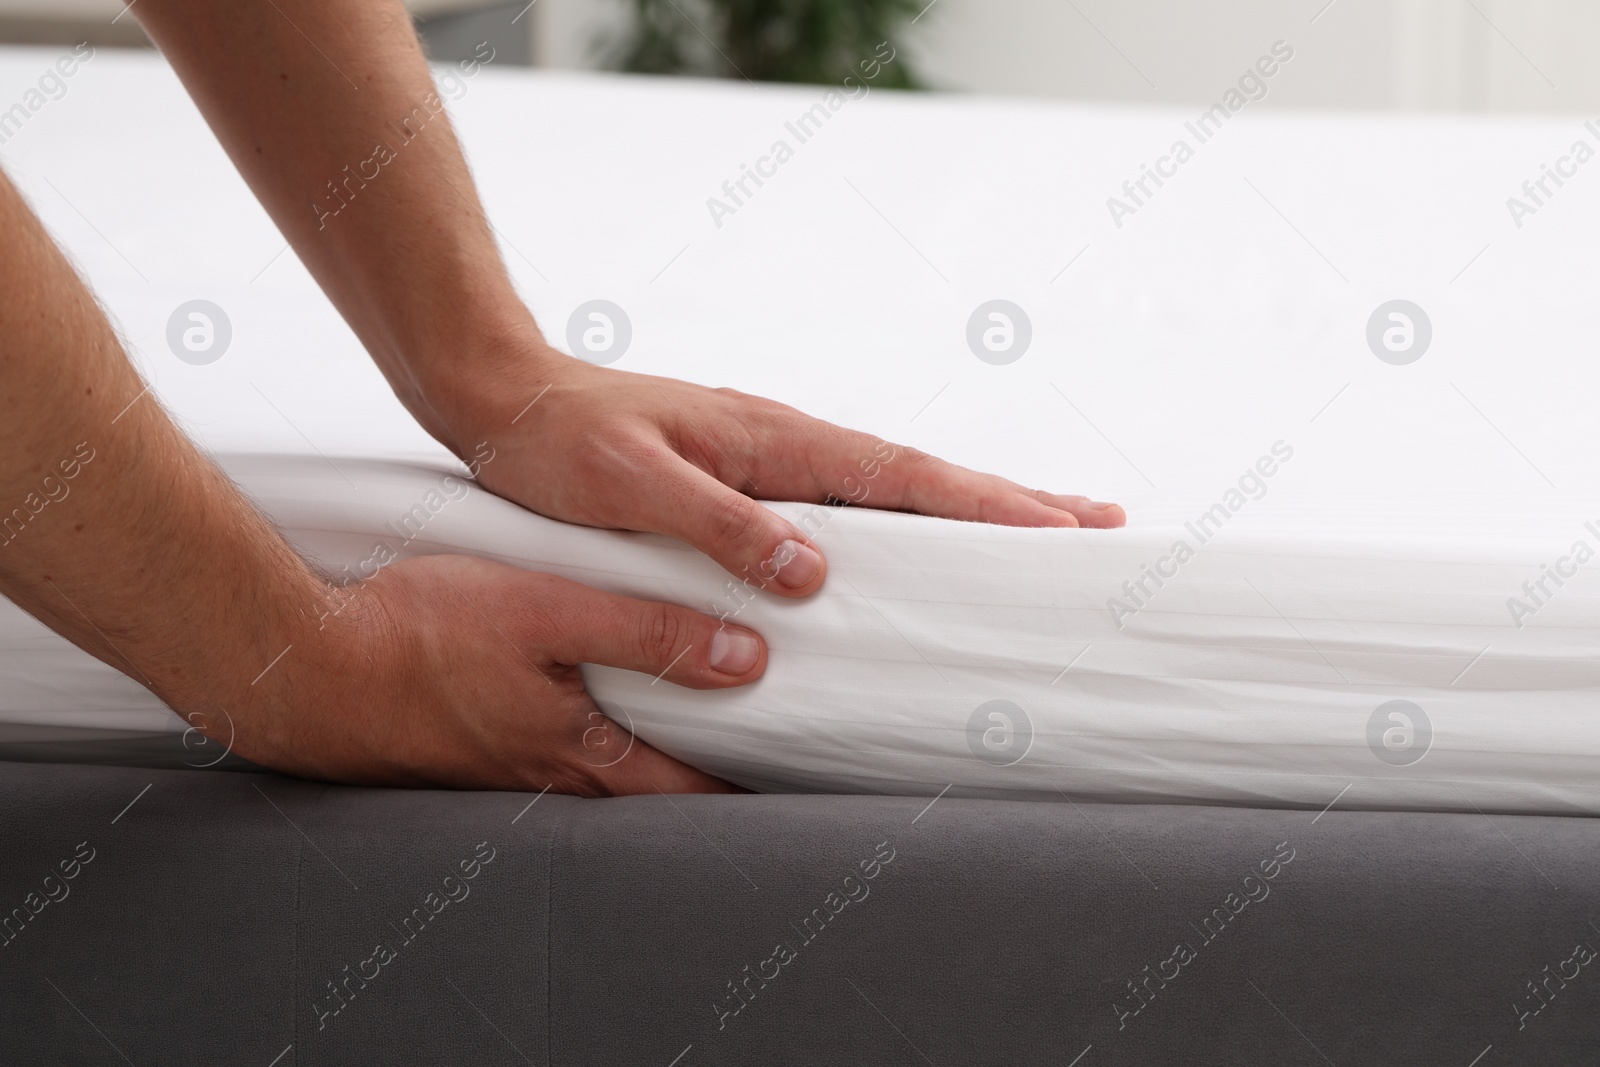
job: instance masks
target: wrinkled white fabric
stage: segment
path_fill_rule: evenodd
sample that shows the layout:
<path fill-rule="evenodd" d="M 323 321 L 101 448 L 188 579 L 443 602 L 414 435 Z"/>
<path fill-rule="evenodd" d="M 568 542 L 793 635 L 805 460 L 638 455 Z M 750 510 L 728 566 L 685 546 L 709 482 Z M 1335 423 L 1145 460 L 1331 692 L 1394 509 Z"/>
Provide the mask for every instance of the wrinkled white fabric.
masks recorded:
<path fill-rule="evenodd" d="M 228 470 L 300 546 L 331 569 L 355 572 L 381 542 L 401 558 L 442 550 L 478 554 L 634 596 L 667 599 L 731 617 L 764 633 L 772 648 L 768 675 L 747 688 L 708 695 L 614 669 L 587 668 L 592 694 L 611 715 L 663 750 L 739 783 L 766 790 L 976 795 L 1326 804 L 1343 791 L 1349 805 L 1549 811 L 1600 811 L 1594 777 L 1600 744 L 1593 694 L 1600 681 L 1600 633 L 1591 610 L 1593 581 L 1550 604 L 1550 625 L 1507 636 L 1503 591 L 1561 547 L 1462 541 L 1445 557 L 1425 543 L 1382 539 L 1248 538 L 1198 547 L 1191 561 L 1134 616 L 1117 618 L 1106 602 L 1127 597 L 1120 584 L 1192 532 L 1180 527 L 1119 531 L 1019 530 L 859 510 L 780 505 L 777 510 L 812 529 L 834 568 L 824 591 L 803 603 L 731 593 L 727 574 L 690 550 L 659 536 L 595 531 L 546 520 L 427 466 L 309 457 L 226 457 Z M 51 655 L 6 656 L 8 720 L 173 729 L 178 722 L 138 686 L 78 654 L 55 654 L 51 638 L 31 634 Z M 33 628 L 13 610 L 0 616 L 0 647 L 19 652 Z M 437 512 L 416 509 L 443 484 L 450 488 Z"/>

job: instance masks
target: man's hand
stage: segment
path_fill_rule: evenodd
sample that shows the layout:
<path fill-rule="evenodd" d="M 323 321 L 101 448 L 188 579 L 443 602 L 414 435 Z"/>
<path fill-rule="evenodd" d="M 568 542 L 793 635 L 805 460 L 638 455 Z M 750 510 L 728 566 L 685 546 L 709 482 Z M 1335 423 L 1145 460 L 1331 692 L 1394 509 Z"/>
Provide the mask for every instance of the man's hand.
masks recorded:
<path fill-rule="evenodd" d="M 755 633 L 682 607 L 623 598 L 554 577 L 464 556 L 431 556 L 393 565 L 354 590 L 347 605 L 323 630 L 306 635 L 229 716 L 203 713 L 192 718 L 214 735 L 233 736 L 233 751 L 264 765 L 314 778 L 350 783 L 542 791 L 598 796 L 653 792 L 732 792 L 732 786 L 659 753 L 604 716 L 585 692 L 578 664 L 595 663 L 638 671 L 693 689 L 716 689 L 746 684 L 765 670 L 766 650 Z"/>
<path fill-rule="evenodd" d="M 432 404 L 453 431 L 444 440 L 465 458 L 480 441 L 492 444 L 495 458 L 480 469 L 479 481 L 500 495 L 547 516 L 585 525 L 660 533 L 690 543 L 737 576 L 754 578 L 778 595 L 805 596 L 822 585 L 826 564 L 804 531 L 757 504 L 755 499 L 842 503 L 1013 526 L 1110 528 L 1125 522 L 1120 507 L 1031 489 L 807 416 L 786 405 L 737 392 L 593 366 L 529 340 L 523 356 L 467 376 L 481 383 L 475 388 L 453 384 L 451 399 Z"/>

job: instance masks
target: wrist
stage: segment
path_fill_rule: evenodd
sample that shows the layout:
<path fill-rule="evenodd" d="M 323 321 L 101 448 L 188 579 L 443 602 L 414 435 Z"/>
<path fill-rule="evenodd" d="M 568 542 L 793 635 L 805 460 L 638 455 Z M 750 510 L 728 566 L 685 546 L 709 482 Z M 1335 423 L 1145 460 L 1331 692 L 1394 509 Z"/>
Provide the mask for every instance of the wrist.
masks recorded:
<path fill-rule="evenodd" d="M 571 373 L 578 361 L 548 344 L 530 317 L 457 346 L 449 359 L 427 361 L 428 373 L 418 378 L 418 406 L 410 408 L 433 436 L 466 462 L 484 442 L 493 443 L 530 417 L 534 406 L 550 386 Z"/>
<path fill-rule="evenodd" d="M 273 553 L 258 562 L 264 573 L 241 579 L 246 563 L 226 585 L 225 601 L 208 610 L 195 610 L 190 617 L 191 626 L 154 655 L 148 668 L 150 687 L 180 715 L 220 708 L 248 710 L 270 691 L 286 664 L 305 657 L 315 646 L 319 633 L 319 617 L 335 588 L 296 557 L 287 559 Z"/>
<path fill-rule="evenodd" d="M 329 586 L 309 573 L 306 581 L 275 591 L 270 600 L 250 595 L 241 602 L 272 605 L 242 626 L 218 626 L 210 639 L 182 654 L 182 675 L 175 679 L 171 673 L 151 679 L 151 687 L 190 729 L 208 740 L 195 742 L 185 735 L 185 749 L 197 744 L 203 761 L 219 753 L 237 755 L 260 765 L 289 769 L 281 760 L 294 752 L 298 740 L 294 714 L 298 710 L 326 718 L 327 690 L 305 684 L 305 678 L 329 675 L 311 665 L 327 659 L 314 623 L 316 605 Z M 251 609 L 245 607 L 237 616 L 244 619 Z"/>
<path fill-rule="evenodd" d="M 443 329 L 428 337 L 392 345 L 388 359 L 378 359 L 400 400 L 434 438 L 465 461 L 493 426 L 504 430 L 572 358 L 549 346 L 530 313 L 520 303 L 502 313 L 462 315 L 454 328 Z"/>
<path fill-rule="evenodd" d="M 315 576 L 314 586 L 296 590 L 275 619 L 226 672 L 208 705 L 228 711 L 224 724 L 237 754 L 262 765 L 308 770 L 315 764 L 315 753 L 304 751 L 303 724 L 308 720 L 348 715 L 339 686 L 359 676 L 363 664 L 359 640 L 355 636 L 372 609 L 360 596 L 359 587 L 343 587 Z"/>

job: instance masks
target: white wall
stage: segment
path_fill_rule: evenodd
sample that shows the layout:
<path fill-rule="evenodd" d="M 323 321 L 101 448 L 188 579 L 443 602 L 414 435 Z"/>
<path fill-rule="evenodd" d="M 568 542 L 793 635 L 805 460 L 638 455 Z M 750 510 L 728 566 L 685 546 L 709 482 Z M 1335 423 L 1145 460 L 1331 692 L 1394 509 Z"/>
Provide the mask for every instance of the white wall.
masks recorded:
<path fill-rule="evenodd" d="M 1600 111 L 1600 67 L 1592 59 L 1600 36 L 1600 5 L 1591 0 L 1105 0 L 1103 0 L 935 0 L 908 35 L 911 53 L 926 81 L 943 88 L 1047 97 L 1140 102 L 1213 101 L 1280 38 L 1295 48 L 1295 58 L 1273 82 L 1266 103 L 1278 106 L 1485 110 Z M 540 64 L 568 68 L 593 66 L 592 41 L 597 30 L 618 21 L 622 0 L 538 0 L 535 55 Z"/>

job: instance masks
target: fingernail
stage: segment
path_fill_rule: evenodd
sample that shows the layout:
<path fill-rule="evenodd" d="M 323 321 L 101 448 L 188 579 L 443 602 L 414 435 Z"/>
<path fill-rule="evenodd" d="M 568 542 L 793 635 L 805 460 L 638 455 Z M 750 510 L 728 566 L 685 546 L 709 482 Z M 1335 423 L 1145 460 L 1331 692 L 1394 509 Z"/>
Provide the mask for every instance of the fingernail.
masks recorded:
<path fill-rule="evenodd" d="M 781 542 L 773 558 L 778 562 L 776 577 L 780 584 L 791 589 L 803 587 L 812 581 L 822 568 L 822 558 L 815 550 L 804 544 L 791 539 Z"/>
<path fill-rule="evenodd" d="M 1090 501 L 1085 506 L 1097 511 L 1102 511 L 1117 506 L 1115 503 Z"/>
<path fill-rule="evenodd" d="M 746 674 L 757 662 L 760 650 L 759 641 L 752 633 L 742 630 L 732 630 L 724 628 L 715 632 L 711 639 L 708 659 L 711 667 L 719 672 L 732 675 Z"/>

